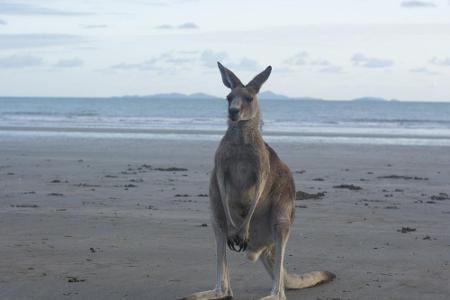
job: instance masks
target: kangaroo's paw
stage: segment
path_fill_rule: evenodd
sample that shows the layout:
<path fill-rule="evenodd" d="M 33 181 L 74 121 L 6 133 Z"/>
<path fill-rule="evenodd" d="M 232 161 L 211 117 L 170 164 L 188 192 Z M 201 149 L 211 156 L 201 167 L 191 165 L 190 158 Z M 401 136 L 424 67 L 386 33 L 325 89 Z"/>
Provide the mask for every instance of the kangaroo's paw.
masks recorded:
<path fill-rule="evenodd" d="M 180 299 L 178 300 L 220 300 L 228 300 L 233 298 L 232 293 L 230 292 L 225 292 L 218 290 L 208 290 L 210 291 L 199 292 Z"/>
<path fill-rule="evenodd" d="M 227 239 L 227 244 L 231 251 L 232 250 L 238 252 L 245 251 L 247 248 L 249 240 L 249 233 L 248 229 L 240 229 L 240 230 L 236 232 L 231 234 Z"/>

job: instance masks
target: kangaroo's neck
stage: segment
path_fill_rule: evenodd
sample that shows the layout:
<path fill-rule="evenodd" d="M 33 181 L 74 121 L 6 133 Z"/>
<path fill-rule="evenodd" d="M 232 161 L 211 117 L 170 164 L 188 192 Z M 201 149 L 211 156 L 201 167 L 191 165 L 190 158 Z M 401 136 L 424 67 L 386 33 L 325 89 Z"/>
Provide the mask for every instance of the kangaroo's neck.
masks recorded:
<path fill-rule="evenodd" d="M 258 111 L 255 116 L 247 120 L 241 120 L 236 122 L 228 121 L 228 129 L 226 135 L 232 140 L 236 143 L 256 143 L 263 142 L 263 140 L 260 127 L 261 127 L 260 118 L 260 112 Z"/>

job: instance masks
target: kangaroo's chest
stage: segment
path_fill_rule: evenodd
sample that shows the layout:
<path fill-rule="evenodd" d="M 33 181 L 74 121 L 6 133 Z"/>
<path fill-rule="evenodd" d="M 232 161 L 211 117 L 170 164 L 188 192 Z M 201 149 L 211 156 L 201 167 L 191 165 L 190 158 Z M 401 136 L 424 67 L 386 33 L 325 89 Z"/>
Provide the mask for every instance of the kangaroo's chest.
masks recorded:
<path fill-rule="evenodd" d="M 224 177 L 226 184 L 230 186 L 234 189 L 244 193 L 245 192 L 257 183 L 259 177 L 261 162 L 259 153 L 254 145 L 248 144 L 241 144 L 237 145 L 230 145 L 229 150 L 223 154 L 220 163 L 222 167 Z"/>

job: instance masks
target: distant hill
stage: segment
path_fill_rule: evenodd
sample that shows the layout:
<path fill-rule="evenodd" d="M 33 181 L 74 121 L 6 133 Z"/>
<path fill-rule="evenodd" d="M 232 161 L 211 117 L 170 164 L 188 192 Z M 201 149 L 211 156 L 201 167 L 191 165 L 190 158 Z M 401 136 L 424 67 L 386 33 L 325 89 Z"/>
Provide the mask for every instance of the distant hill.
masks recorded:
<path fill-rule="evenodd" d="M 191 94 L 185 94 L 173 92 L 174 93 L 164 93 L 149 95 L 140 96 L 138 95 L 126 95 L 117 98 L 126 98 L 149 99 L 225 99 L 225 92 L 223 97 L 218 97 L 204 93 L 200 92 Z M 291 97 L 270 91 L 265 91 L 258 94 L 258 99 L 263 100 L 282 100 L 305 101 L 331 101 L 333 100 L 310 97 Z M 394 102 L 399 100 L 393 99 L 387 99 L 376 97 L 361 97 L 359 98 L 352 99 L 349 101 L 358 102 Z M 344 99 L 339 101 L 345 101 Z"/>
<path fill-rule="evenodd" d="M 351 100 L 351 101 L 360 102 L 381 102 L 390 101 L 388 100 L 383 98 L 373 97 L 363 97 L 359 98 L 356 98 Z"/>
<path fill-rule="evenodd" d="M 133 95 L 126 95 L 122 98 L 137 98 L 154 99 L 156 98 L 161 99 L 198 99 L 218 99 L 222 97 L 218 97 L 204 93 L 198 92 L 199 93 L 187 94 L 177 93 L 162 93 L 158 94 L 141 96 Z M 258 94 L 258 99 L 267 100 L 267 99 L 274 100 L 281 100 L 292 99 L 287 96 L 279 94 L 269 91 L 265 91 Z M 224 96 L 221 98 L 225 98 L 225 94 Z"/>
<path fill-rule="evenodd" d="M 327 100 L 319 98 L 307 97 L 298 97 L 294 98 L 290 98 L 290 99 L 303 101 L 327 101 Z"/>
<path fill-rule="evenodd" d="M 267 100 L 282 100 L 291 99 L 287 96 L 283 95 L 274 93 L 275 92 L 269 91 L 266 91 L 262 92 L 258 95 L 258 99 Z"/>
<path fill-rule="evenodd" d="M 173 92 L 175 93 L 164 93 L 149 95 L 140 96 L 136 95 L 126 95 L 122 97 L 124 98 L 134 98 L 155 99 L 218 99 L 218 97 L 198 92 L 200 93 L 187 94 L 177 93 Z"/>

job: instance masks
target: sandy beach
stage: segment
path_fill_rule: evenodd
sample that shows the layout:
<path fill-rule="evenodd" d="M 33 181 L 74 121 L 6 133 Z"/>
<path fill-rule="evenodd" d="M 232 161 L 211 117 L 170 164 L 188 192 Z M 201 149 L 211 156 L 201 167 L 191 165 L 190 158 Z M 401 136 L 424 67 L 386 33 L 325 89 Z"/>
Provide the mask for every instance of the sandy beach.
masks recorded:
<path fill-rule="evenodd" d="M 71 138 L 46 136 L 38 137 L 5 135 L 0 139 L 0 299 L 174 299 L 214 287 L 215 261 L 214 235 L 210 225 L 207 193 L 209 177 L 217 142 L 168 140 Z M 287 268 L 298 273 L 316 270 L 330 270 L 338 276 L 332 283 L 309 289 L 287 292 L 288 299 L 450 299 L 450 151 L 449 147 L 271 143 L 273 147 L 294 173 L 297 190 L 318 196 L 297 201 L 296 218 L 287 247 Z M 260 263 L 251 263 L 241 254 L 230 253 L 231 282 L 236 300 L 256 299 L 268 295 L 272 282 Z"/>

